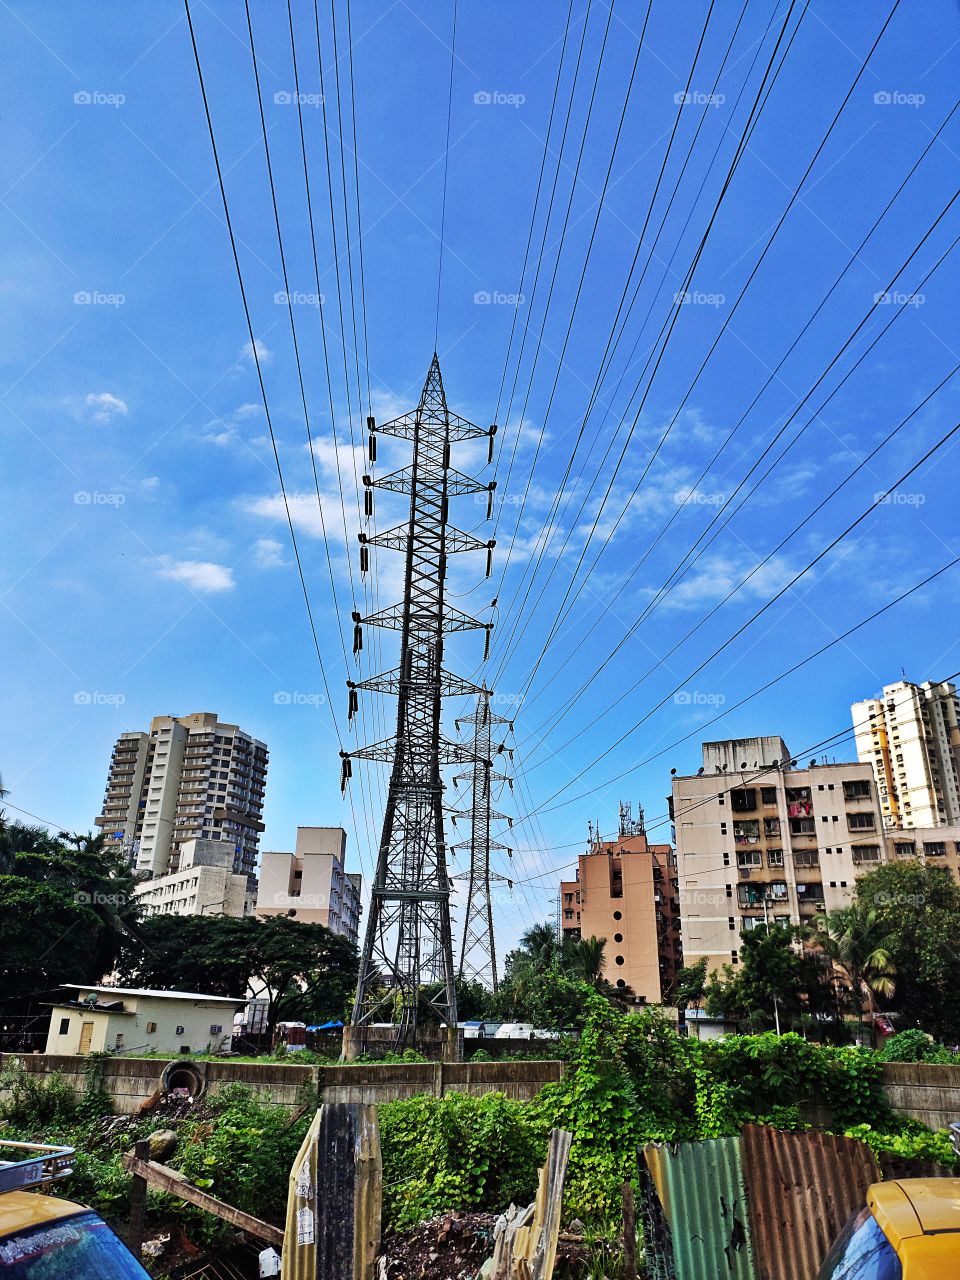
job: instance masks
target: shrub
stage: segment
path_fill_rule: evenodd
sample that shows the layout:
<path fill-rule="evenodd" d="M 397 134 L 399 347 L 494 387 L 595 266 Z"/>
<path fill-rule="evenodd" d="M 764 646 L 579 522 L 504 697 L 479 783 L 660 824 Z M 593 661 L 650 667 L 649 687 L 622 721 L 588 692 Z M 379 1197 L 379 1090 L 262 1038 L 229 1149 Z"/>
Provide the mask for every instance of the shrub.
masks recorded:
<path fill-rule="evenodd" d="M 889 1037 L 879 1055 L 881 1060 L 889 1062 L 923 1062 L 956 1063 L 960 1062 L 960 1058 L 949 1049 L 918 1028 L 910 1028 Z"/>
<path fill-rule="evenodd" d="M 191 1182 L 239 1209 L 277 1223 L 283 1222 L 286 1206 L 289 1172 L 310 1120 L 306 1118 L 292 1127 L 286 1108 L 261 1103 L 248 1087 L 235 1084 L 224 1087 L 209 1103 L 212 1119 L 192 1121 L 181 1127 L 177 1153 L 172 1162 Z M 200 1236 L 214 1240 L 226 1230 L 225 1224 L 185 1205 L 183 1213 L 192 1219 Z"/>
<path fill-rule="evenodd" d="M 440 1098 L 422 1096 L 381 1105 L 379 1111 L 383 1165 L 384 1221 L 397 1228 L 406 1228 L 449 1208 L 503 1210 L 512 1203 L 527 1204 L 536 1192 L 538 1168 L 545 1156 L 546 1134 L 529 1104 L 517 1103 L 496 1092 L 478 1097 L 450 1093 Z"/>

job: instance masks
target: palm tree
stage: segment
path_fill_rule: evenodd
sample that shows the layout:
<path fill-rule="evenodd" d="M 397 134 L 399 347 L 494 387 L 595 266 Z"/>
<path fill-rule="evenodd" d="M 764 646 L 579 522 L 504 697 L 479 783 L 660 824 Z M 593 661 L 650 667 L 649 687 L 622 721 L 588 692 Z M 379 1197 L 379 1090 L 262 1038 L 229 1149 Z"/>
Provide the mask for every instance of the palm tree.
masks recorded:
<path fill-rule="evenodd" d="M 851 906 L 831 912 L 816 929 L 817 943 L 830 961 L 835 973 L 839 972 L 846 978 L 850 994 L 862 1028 L 865 1009 L 873 1013 L 876 995 L 888 1000 L 894 994 L 896 969 L 875 908 L 862 911 Z"/>

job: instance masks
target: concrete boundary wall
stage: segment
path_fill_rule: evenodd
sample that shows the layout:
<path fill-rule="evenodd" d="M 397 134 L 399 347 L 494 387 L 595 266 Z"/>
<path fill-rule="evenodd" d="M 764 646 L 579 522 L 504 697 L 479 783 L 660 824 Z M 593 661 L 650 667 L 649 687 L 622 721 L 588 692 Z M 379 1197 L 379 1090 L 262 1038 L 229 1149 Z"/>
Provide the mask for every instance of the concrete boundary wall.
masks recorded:
<path fill-rule="evenodd" d="M 214 1095 L 231 1083 L 245 1084 L 266 1100 L 291 1109 L 304 1105 L 314 1106 L 323 1101 L 378 1103 L 426 1094 L 439 1097 L 450 1091 L 477 1095 L 499 1091 L 516 1100 L 531 1101 L 545 1084 L 560 1080 L 563 1064 L 557 1061 L 485 1062 L 473 1064 L 416 1063 L 339 1065 L 330 1067 L 269 1062 L 246 1063 L 223 1060 L 196 1063 L 206 1076 L 208 1093 Z M 0 1054 L 0 1069 L 7 1070 L 18 1060 L 32 1076 L 59 1076 L 80 1093 L 88 1087 L 91 1071 L 102 1072 L 100 1084 L 111 1098 L 116 1112 L 129 1115 L 156 1092 L 167 1060 L 114 1057 L 102 1059 L 67 1055 L 21 1055 Z"/>
<path fill-rule="evenodd" d="M 960 1120 L 960 1067 L 946 1064 L 922 1063 L 887 1063 L 883 1069 L 883 1089 L 888 1102 L 894 1110 L 922 1122 L 934 1129 L 946 1128 L 951 1122 Z"/>

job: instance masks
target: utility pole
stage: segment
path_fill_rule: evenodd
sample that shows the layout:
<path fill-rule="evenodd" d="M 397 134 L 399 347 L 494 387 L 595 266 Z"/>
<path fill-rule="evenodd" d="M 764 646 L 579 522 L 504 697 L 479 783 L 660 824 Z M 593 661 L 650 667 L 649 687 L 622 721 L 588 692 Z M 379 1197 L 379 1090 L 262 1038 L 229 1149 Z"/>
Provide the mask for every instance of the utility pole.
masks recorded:
<path fill-rule="evenodd" d="M 492 822 L 504 820 L 512 827 L 512 819 L 492 808 L 492 784 L 498 781 L 507 781 L 512 786 L 512 779 L 492 769 L 494 756 L 504 752 L 503 743 L 495 747 L 493 741 L 493 725 L 508 725 L 512 731 L 512 721 L 491 712 L 491 690 L 484 688 L 478 693 L 475 712 L 470 717 L 457 718 L 456 725 L 469 724 L 474 728 L 471 746 L 474 762 L 470 770 L 455 777 L 454 782 L 469 781 L 471 785 L 470 808 L 469 813 L 471 824 L 470 838 L 453 846 L 454 850 L 465 849 L 470 851 L 470 868 L 465 877 L 469 882 L 458 972 L 460 979 L 478 981 L 495 992 L 498 984 L 490 880 L 510 881 L 490 869 L 490 850 L 503 850 L 512 858 L 512 849 L 491 837 Z"/>
<path fill-rule="evenodd" d="M 344 1036 L 344 1056 L 351 1060 L 363 1051 L 367 1028 L 374 1022 L 393 1022 L 395 1047 L 413 1046 L 422 1014 L 456 1032 L 457 1016 L 450 914 L 450 890 L 444 829 L 442 766 L 475 759 L 465 745 L 448 740 L 441 731 L 441 698 L 478 694 L 478 686 L 444 670 L 444 638 L 454 632 L 485 629 L 487 649 L 491 626 L 452 607 L 446 601 L 447 560 L 451 553 L 486 549 L 489 577 L 494 541 L 483 542 L 447 523 L 450 497 L 487 492 L 487 517 L 491 514 L 494 483 L 482 484 L 451 467 L 451 444 L 487 436 L 491 458 L 496 427 L 481 428 L 448 411 L 438 358 L 435 353 L 416 410 L 379 426 L 368 417 L 370 461 L 375 463 L 377 434 L 412 441 L 411 464 L 381 477 L 364 476 L 366 513 L 371 513 L 374 487 L 410 496 L 407 522 L 372 536 L 359 534 L 361 572 L 368 572 L 371 545 L 405 553 L 404 600 L 363 618 L 354 613 L 354 651 L 362 649 L 364 624 L 400 631 L 399 667 L 359 682 L 350 682 L 350 718 L 358 711 L 358 691 L 387 693 L 398 697 L 396 731 L 392 738 L 342 754 L 342 790 L 347 786 L 353 757 L 392 764 L 353 1014 Z M 437 987 L 431 997 L 423 991 L 426 986 Z"/>

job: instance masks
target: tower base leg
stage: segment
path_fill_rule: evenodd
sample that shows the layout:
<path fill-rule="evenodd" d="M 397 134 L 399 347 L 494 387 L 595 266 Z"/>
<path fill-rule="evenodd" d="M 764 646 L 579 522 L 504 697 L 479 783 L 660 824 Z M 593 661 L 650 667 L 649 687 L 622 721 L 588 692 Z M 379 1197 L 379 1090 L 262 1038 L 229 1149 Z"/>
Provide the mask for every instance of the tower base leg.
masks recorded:
<path fill-rule="evenodd" d="M 346 1062 L 355 1062 L 363 1051 L 362 1027 L 348 1024 L 343 1027 L 341 1058 Z"/>

